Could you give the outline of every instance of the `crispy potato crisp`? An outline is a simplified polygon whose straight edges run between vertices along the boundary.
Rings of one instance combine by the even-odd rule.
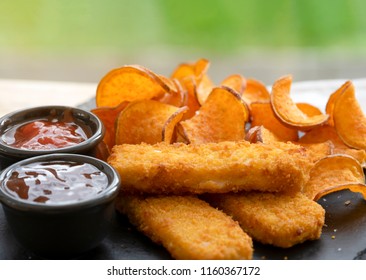
[[[201,107],[196,115],[190,119],[180,122],[182,134],[189,143],[195,143],[193,144],[226,141],[239,141],[244,140],[245,134],[245,124],[248,119],[249,113],[247,106],[241,99],[239,95],[231,89],[222,85],[221,87],[214,88],[203,106]]]
[[[330,116],[322,114],[311,116],[309,116],[301,111],[293,101],[290,96],[290,89],[292,81],[292,76],[285,76],[275,82],[272,88],[271,99],[271,104],[276,116],[285,124],[291,127],[306,131],[310,129],[321,125],[326,123],[329,117]]]

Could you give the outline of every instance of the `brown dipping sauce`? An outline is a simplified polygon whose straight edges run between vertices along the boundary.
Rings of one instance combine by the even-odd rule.
[[[108,185],[108,176],[92,164],[64,161],[54,161],[52,162],[38,162],[20,166],[13,170],[5,180],[5,186],[8,192],[15,197],[25,200],[41,203],[52,204],[65,204],[88,199],[101,193]]]
[[[45,119],[38,119],[23,123],[10,128],[3,134],[1,138],[3,142],[10,146],[17,148],[29,150],[49,150],[67,147],[80,143],[88,139],[89,133],[88,129],[77,123],[73,117],[71,111],[65,111],[62,116],[56,116],[56,113],[52,113]]]

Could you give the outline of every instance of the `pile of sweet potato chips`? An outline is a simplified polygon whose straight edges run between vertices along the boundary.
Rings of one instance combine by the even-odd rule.
[[[105,143],[109,150],[115,145],[164,142],[168,144],[179,142],[196,144],[225,141],[248,141],[254,143],[291,142],[302,146],[311,155],[312,163],[309,181],[303,191],[310,198],[316,200],[328,193],[344,189],[359,192],[366,198],[366,189],[363,169],[366,159],[366,119],[355,95],[355,88],[351,81],[347,81],[333,93],[329,92],[329,98],[325,108],[317,108],[307,103],[295,103],[291,97],[292,76],[286,76],[275,81],[270,93],[262,82],[235,74],[228,76],[219,84],[215,84],[208,75],[209,60],[201,59],[194,63],[182,63],[176,67],[169,78],[137,65],[128,65],[111,71],[102,78],[98,86],[96,96],[96,108],[92,110],[102,121],[106,128]]]

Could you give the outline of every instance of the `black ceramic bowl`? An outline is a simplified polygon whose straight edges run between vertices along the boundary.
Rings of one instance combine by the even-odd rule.
[[[0,158],[3,168],[10,164],[19,160],[35,156],[53,153],[66,153],[81,154],[94,155],[96,148],[103,138],[105,131],[102,123],[97,116],[88,111],[77,108],[65,106],[58,106],[44,106],[25,109],[10,113],[0,118]],[[82,142],[65,147],[60,147],[52,149],[40,149],[36,150],[16,147],[8,144],[3,138],[6,133],[13,128],[37,120],[50,118],[50,116],[56,119],[60,119],[65,118],[66,113],[72,120],[80,125],[87,130],[87,139]]]
[[[87,251],[97,246],[107,234],[114,208],[114,200],[120,188],[120,181],[118,173],[109,165],[105,162],[89,156],[70,154],[54,154],[34,157],[20,161],[3,170],[0,176],[0,198],[8,224],[19,243],[35,253],[48,258],[68,258]],[[50,181],[35,176],[35,172],[23,174],[30,174],[26,180],[20,171],[41,163],[49,169],[55,164],[60,164],[73,162],[70,166],[87,165],[95,168],[101,177],[95,178],[95,171],[87,174],[80,171],[81,175],[76,172],[68,179],[62,172],[53,172],[55,176],[66,182],[71,189],[82,181],[84,176],[92,179],[86,185],[102,178],[106,184],[105,188],[80,200],[76,200],[50,203],[44,202],[35,202],[32,198],[23,199],[14,192],[21,193],[22,184],[29,184],[27,180],[33,180],[38,188]],[[10,185],[9,178],[15,178]],[[66,173],[69,168],[64,168]]]

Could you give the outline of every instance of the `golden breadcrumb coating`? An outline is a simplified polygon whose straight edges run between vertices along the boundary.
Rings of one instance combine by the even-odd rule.
[[[283,192],[294,193],[301,190],[308,177],[309,170],[308,165],[308,159],[302,147],[283,143],[280,148],[271,145],[253,144],[244,141],[242,142],[225,142],[196,145],[188,145],[180,143],[169,145],[162,143],[151,145],[144,144],[138,145],[118,145],[114,147],[108,161],[118,172],[122,179],[122,191],[133,193],[166,194],[180,194],[223,193],[231,191],[250,190],[273,192]]]
[[[325,217],[325,211],[319,204],[300,193],[293,195],[267,193],[247,192],[249,193],[231,194],[211,194],[204,198],[214,206],[219,208],[239,222],[244,231],[248,233],[253,239],[264,244],[269,244],[280,247],[286,248],[305,241],[318,239],[320,238]]]
[[[234,221],[228,216],[221,211],[212,207],[207,203],[193,196],[171,196],[149,197],[145,198],[136,196],[130,196],[120,195],[116,201],[116,208],[122,213],[126,214],[131,222],[142,232],[155,242],[163,245],[170,253],[173,258],[178,259],[247,259],[251,259],[253,252],[253,246],[251,238],[242,230],[238,223]]]

